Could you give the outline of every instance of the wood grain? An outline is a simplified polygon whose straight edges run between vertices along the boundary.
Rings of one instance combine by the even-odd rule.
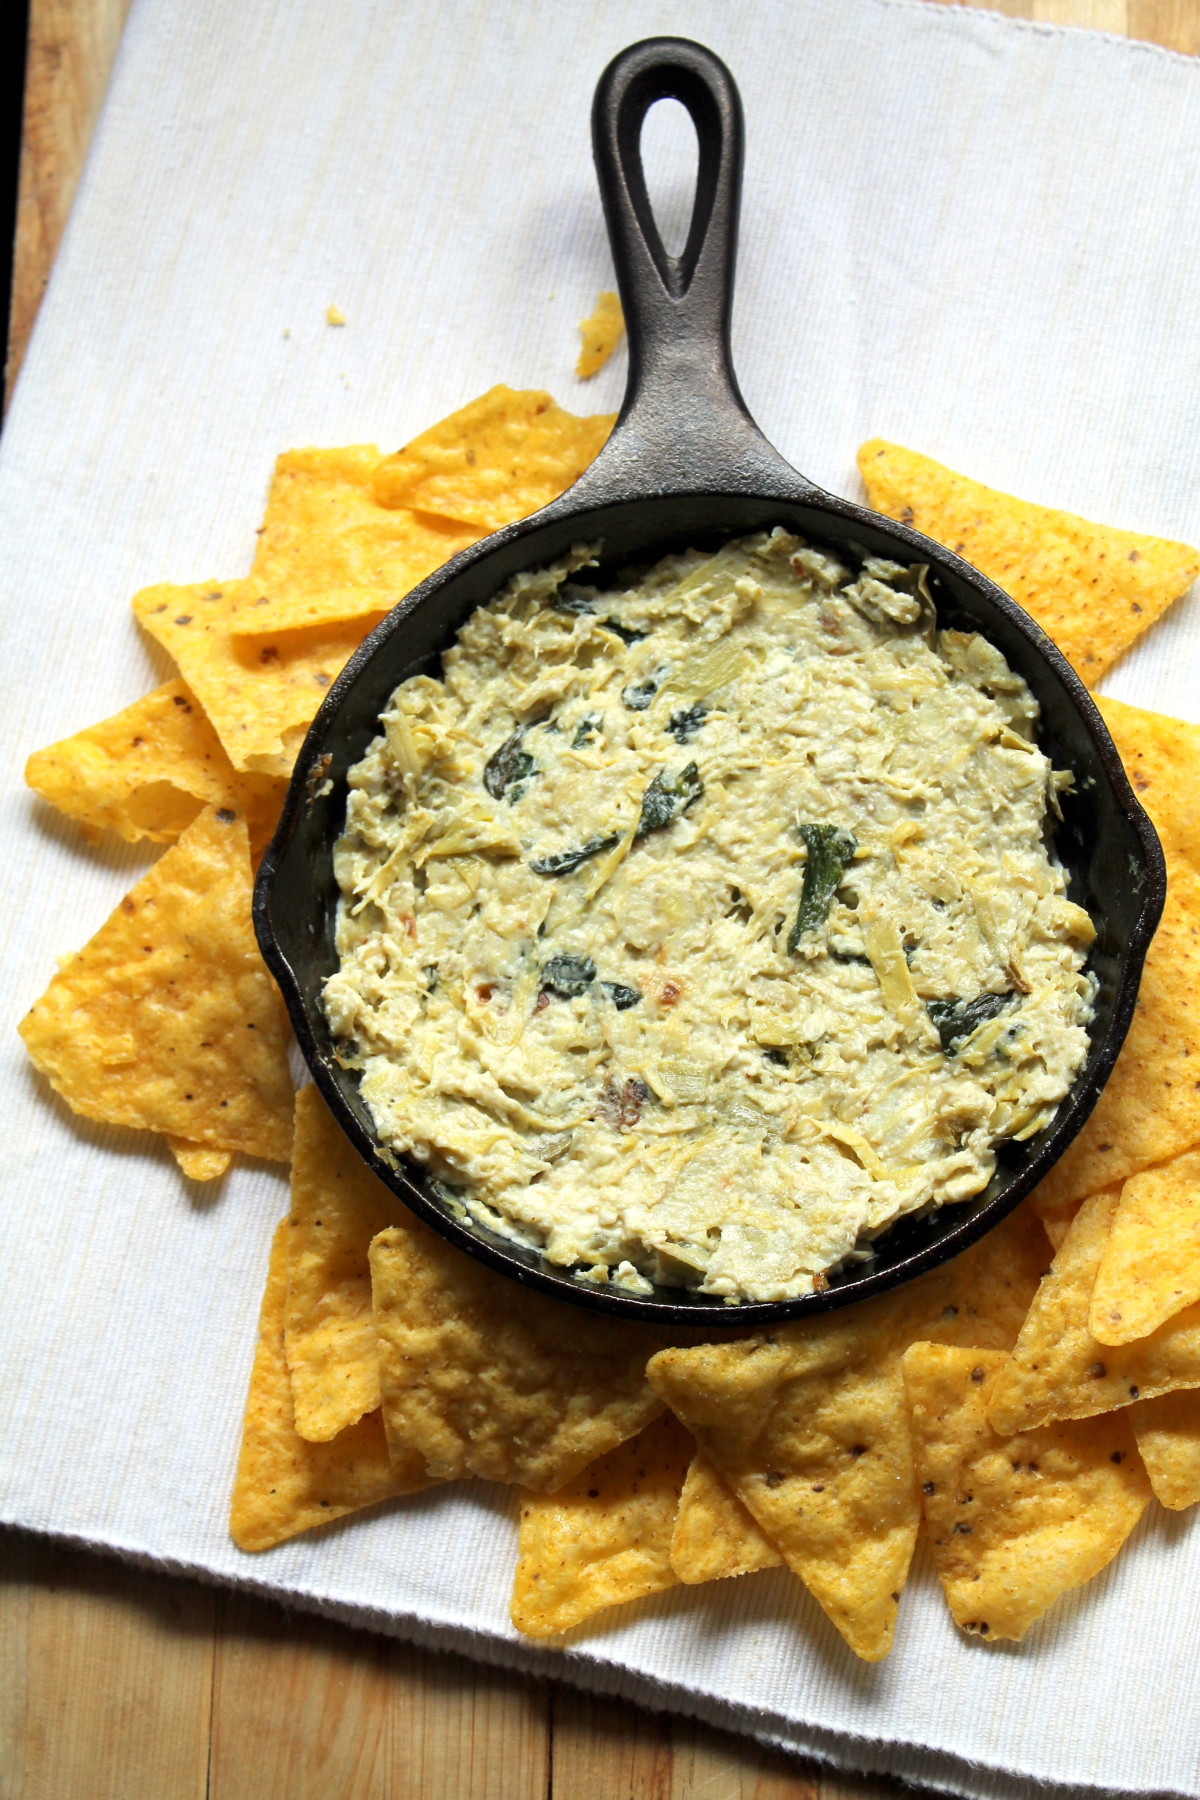
[[[108,81],[130,0],[31,0],[9,341],[5,369],[5,395],[11,396],[79,180]]]
[[[890,1781],[828,1776],[706,1727],[399,1645],[237,1595],[135,1570],[18,1532],[0,1532],[0,1800],[880,1800],[899,1791]],[[85,157],[129,0],[33,0],[8,383],[11,392]],[[1191,54],[1200,53],[1200,0],[930,0],[942,4],[980,4],[1016,17],[1122,32]]]

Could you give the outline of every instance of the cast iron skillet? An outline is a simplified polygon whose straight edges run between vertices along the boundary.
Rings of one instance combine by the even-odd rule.
[[[280,985],[304,1056],[335,1117],[364,1159],[405,1204],[465,1252],[518,1281],[582,1306],[642,1321],[750,1327],[826,1310],[878,1293],[948,1260],[993,1227],[1042,1177],[1082,1127],[1108,1077],[1129,1024],[1146,949],[1162,909],[1166,876],[1157,837],[1132,792],[1100,715],[1066,660],[1027,615],[987,579],[928,538],[818,489],[785,463],[757,429],[740,395],[730,359],[730,323],[742,161],[742,109],[732,77],[713,53],[685,39],[657,38],[634,45],[613,60],[599,83],[592,112],[594,154],[629,337],[628,391],[615,430],[598,459],[564,496],[462,553],[411,593],[366,640],[330,690],[300,752],[283,815],[258,877],[253,913],[262,953]],[[518,571],[550,563],[579,541],[600,539],[612,568],[779,524],[833,548],[856,565],[865,553],[926,564],[941,625],[980,630],[1024,677],[1041,706],[1040,743],[1056,766],[1073,768],[1077,779],[1055,839],[1075,900],[1089,911],[1099,930],[1090,961],[1100,986],[1087,1062],[1050,1127],[1025,1144],[1001,1145],[997,1173],[983,1194],[918,1221],[901,1221],[877,1243],[875,1258],[832,1277],[828,1291],[785,1302],[731,1307],[666,1287],[645,1298],[577,1283],[568,1272],[458,1216],[416,1167],[381,1156],[354,1074],[340,1067],[319,1000],[324,980],[337,968],[334,935],[338,897],[331,856],[344,821],[347,770],[364,755],[394,687],[406,677],[432,668],[468,614]],[[688,240],[679,258],[666,255],[648,200],[638,147],[646,111],[664,96],[683,102],[700,144],[697,190]]]

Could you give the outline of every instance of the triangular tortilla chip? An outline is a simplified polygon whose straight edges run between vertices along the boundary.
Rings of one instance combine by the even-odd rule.
[[[1178,1388],[1200,1386],[1200,1305],[1192,1306],[1138,1342],[1115,1347],[1100,1344],[1091,1333],[1089,1323],[1091,1295],[1120,1195],[1109,1189],[1089,1199],[1079,1210],[1032,1304],[1009,1363],[995,1384],[990,1407],[992,1427],[1003,1437],[1056,1420],[1088,1417]]]
[[[470,1258],[412,1218],[375,1238],[370,1254],[385,1424],[396,1456],[410,1448],[420,1452],[433,1475],[443,1479],[471,1476],[518,1484],[536,1492],[555,1492],[595,1459],[645,1428],[663,1409],[645,1377],[645,1362],[663,1340],[644,1328],[588,1312],[518,1285]]]
[[[171,654],[217,732],[234,768],[277,777],[288,777],[299,747],[327,690],[360,642],[383,615],[372,614],[349,622],[253,637],[233,637],[231,628],[245,583],[235,581],[149,587],[135,595],[132,604],[137,621]]]
[[[525,1635],[540,1638],[562,1633],[599,1611],[637,1600],[677,1584],[671,1561],[672,1530],[684,1477],[693,1451],[692,1440],[669,1414],[591,1464],[554,1495],[532,1494],[521,1503],[518,1562],[510,1608],[513,1625]]]
[[[1177,1390],[1131,1405],[1128,1411],[1139,1449],[1155,1496],[1163,1506],[1173,1510],[1184,1510],[1200,1501],[1200,1388]]]
[[[1099,525],[1070,514],[1023,501],[958,474],[927,457],[877,438],[861,445],[857,461],[873,509],[909,524],[971,562],[1021,605],[1052,638],[1087,684],[1093,687],[1112,664],[1165,609],[1188,590],[1200,572],[1200,554],[1188,545]]]
[[[227,1171],[232,1161],[232,1153],[209,1146],[197,1144],[173,1137],[167,1137],[168,1146],[181,1171],[187,1179],[202,1182],[221,1178]]]
[[[293,1087],[288,1068],[284,1019],[277,991],[259,954],[251,922],[251,871],[245,822],[226,809],[209,808],[124,898],[90,943],[66,963],[19,1026],[33,1061],[77,1113],[114,1124],[156,1131],[188,1142],[287,1162],[291,1152]]]
[[[575,372],[579,380],[590,380],[608,361],[625,331],[624,317],[618,295],[611,291],[600,291],[592,315],[580,321],[581,346]]]
[[[252,838],[266,841],[278,817],[284,792],[282,783],[267,776],[239,774],[234,769],[201,706],[182,680],[172,680],[108,719],[32,755],[25,766],[26,782],[45,799],[90,830],[110,829],[128,842],[143,838],[166,843],[174,842],[207,804],[229,807],[246,815]]]
[[[375,477],[384,459],[373,444],[331,449],[300,449],[279,456],[250,576],[234,586],[228,625],[236,637],[339,625],[387,612],[424,578],[482,535],[480,528],[380,505],[374,494]]]
[[[1002,1354],[918,1343],[906,1351],[904,1369],[926,1524],[943,1590],[957,1625],[988,1640],[1018,1640],[1059,1596],[1091,1579],[1112,1560],[1134,1528],[1151,1496],[1128,1422],[1117,1413],[1079,1422],[1051,1424],[1004,1440],[988,1425],[987,1402],[1007,1358]]]
[[[440,515],[490,532],[536,511],[572,484],[596,456],[612,429],[614,415],[575,416],[560,408],[547,392],[513,390],[500,384],[429,429],[380,466],[375,491],[381,505]]]
[[[679,1501],[670,1548],[671,1565],[680,1582],[691,1585],[737,1576],[762,1569],[783,1566],[783,1558],[736,1495],[702,1454],[697,1453],[691,1462]]]
[[[296,1435],[283,1341],[288,1225],[285,1219],[274,1232],[231,1506],[230,1535],[243,1551],[262,1551],[299,1533],[391,1496],[414,1492],[430,1484],[417,1457],[391,1463],[379,1412],[368,1415],[328,1444],[312,1445]]]
[[[1200,1150],[1193,1150],[1131,1177],[1123,1185],[1102,1256],[1091,1301],[1090,1329],[1098,1341],[1107,1345],[1121,1345],[1149,1335],[1171,1317],[1200,1300]]]
[[[291,1378],[296,1428],[301,1438],[323,1443],[381,1404],[368,1251],[372,1239],[390,1224],[403,1204],[375,1177],[332,1118],[315,1085],[297,1092],[290,1209],[285,1347]]]
[[[1182,858],[1200,874],[1200,750],[1200,726],[1125,704],[1102,694],[1095,699],[1113,738],[1133,788],[1150,817],[1169,856]]]
[[[1200,1142],[1200,875],[1179,857],[1169,856],[1167,897],[1162,918],[1147,955],[1132,1024],[1115,1067],[1087,1123],[1039,1188],[1039,1204],[1054,1212],[1152,1164],[1161,1163]]]
[[[874,1662],[887,1654],[920,1522],[900,1358],[910,1342],[924,1338],[1004,1349],[1014,1342],[1048,1254],[1043,1231],[1035,1216],[1022,1207],[976,1247],[913,1283],[839,1313],[733,1343],[663,1351],[647,1367],[653,1387],[691,1430],[699,1445],[858,1655]]]

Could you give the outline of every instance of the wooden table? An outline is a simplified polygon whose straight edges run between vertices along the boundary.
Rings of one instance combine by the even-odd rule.
[[[836,1779],[685,1719],[662,1716],[367,1635],[231,1592],[137,1570],[17,1532],[0,1532],[0,1800],[880,1800],[890,1783]],[[16,377],[108,79],[129,0],[33,0],[7,388]],[[1200,0],[991,0],[992,8],[1015,16],[1101,28],[1200,55]]]

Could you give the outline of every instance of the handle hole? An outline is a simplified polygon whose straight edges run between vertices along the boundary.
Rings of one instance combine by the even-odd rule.
[[[649,108],[642,125],[640,151],[648,198],[663,248],[668,258],[679,258],[687,242],[696,200],[699,168],[699,145],[695,126],[687,108],[678,100],[664,96]]]

